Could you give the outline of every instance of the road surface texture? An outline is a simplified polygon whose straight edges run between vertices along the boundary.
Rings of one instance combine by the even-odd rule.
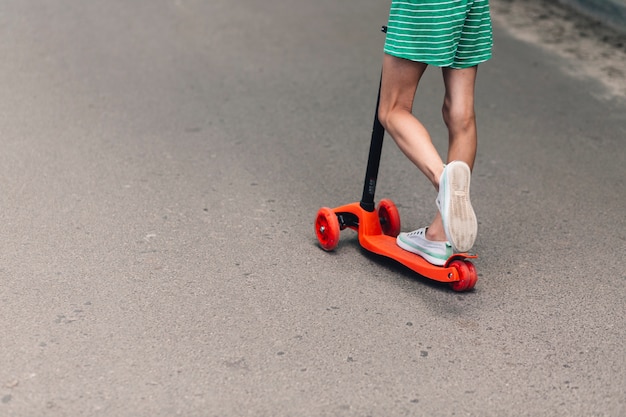
[[[574,7],[577,11],[603,23],[603,25],[607,25],[623,34],[626,34],[626,0],[557,0],[561,3],[570,7]]]
[[[480,67],[476,99],[481,143],[471,190],[480,225],[476,248],[480,280],[473,292],[458,293],[360,249],[354,231],[346,230],[335,253],[322,252],[313,233],[313,221],[319,206],[337,206],[360,199],[379,76],[388,1],[214,0],[56,1],[0,0],[0,260],[0,416],[199,416],[216,417],[245,416],[626,416],[626,275],[623,263],[626,250],[626,110],[623,45],[616,34],[605,38],[567,26],[569,15],[556,7],[539,19],[534,14],[542,2],[493,1],[496,43],[493,60]],[[384,148],[377,197],[395,200],[406,231],[422,226],[434,215],[436,192],[388,139]],[[442,85],[438,69],[427,71],[414,107],[444,152],[446,132],[441,121]],[[561,36],[580,49],[555,41],[540,29],[562,27]],[[580,52],[606,54],[601,60]]]

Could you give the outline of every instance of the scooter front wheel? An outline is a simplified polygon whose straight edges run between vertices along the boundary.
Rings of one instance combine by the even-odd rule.
[[[398,236],[401,230],[401,226],[400,217],[398,210],[395,204],[391,200],[387,199],[382,199],[378,205],[378,214],[382,230],[385,235],[390,236],[394,238]]]
[[[318,211],[315,223],[315,233],[322,249],[327,251],[331,251],[335,249],[339,243],[340,229],[339,221],[332,209],[325,207],[321,207]]]

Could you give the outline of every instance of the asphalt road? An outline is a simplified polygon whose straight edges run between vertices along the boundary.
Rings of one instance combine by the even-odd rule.
[[[354,231],[345,230],[337,252],[327,253],[318,248],[312,225],[318,207],[343,205],[360,198],[380,68],[387,1],[215,0],[152,0],[89,2],[74,0],[1,0],[0,5],[0,416],[539,416],[626,416],[626,277],[625,268],[626,100],[606,97],[601,82],[567,75],[570,62],[536,46],[516,40],[498,24],[494,59],[480,68],[477,101],[480,146],[471,192],[480,223],[477,245],[479,281],[474,291],[460,294],[360,249]],[[400,208],[404,231],[420,227],[434,214],[435,191],[389,141],[385,145],[377,196],[393,199]],[[430,69],[420,89],[415,109],[445,150],[445,133],[440,115],[442,88],[438,70]]]

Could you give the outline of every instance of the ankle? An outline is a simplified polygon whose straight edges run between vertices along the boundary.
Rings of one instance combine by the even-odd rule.
[[[436,190],[439,191],[439,187],[441,178],[444,170],[445,165],[443,165],[439,168],[435,169],[431,171],[430,179]]]
[[[442,228],[438,231],[436,227],[432,227],[427,228],[425,236],[427,240],[434,242],[443,242],[447,241],[444,230]]]

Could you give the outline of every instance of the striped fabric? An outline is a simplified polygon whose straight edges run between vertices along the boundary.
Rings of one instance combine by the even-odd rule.
[[[491,58],[492,42],[492,30],[488,0],[392,0],[389,17],[387,34],[384,50],[387,54],[440,67],[465,68],[477,65]]]

